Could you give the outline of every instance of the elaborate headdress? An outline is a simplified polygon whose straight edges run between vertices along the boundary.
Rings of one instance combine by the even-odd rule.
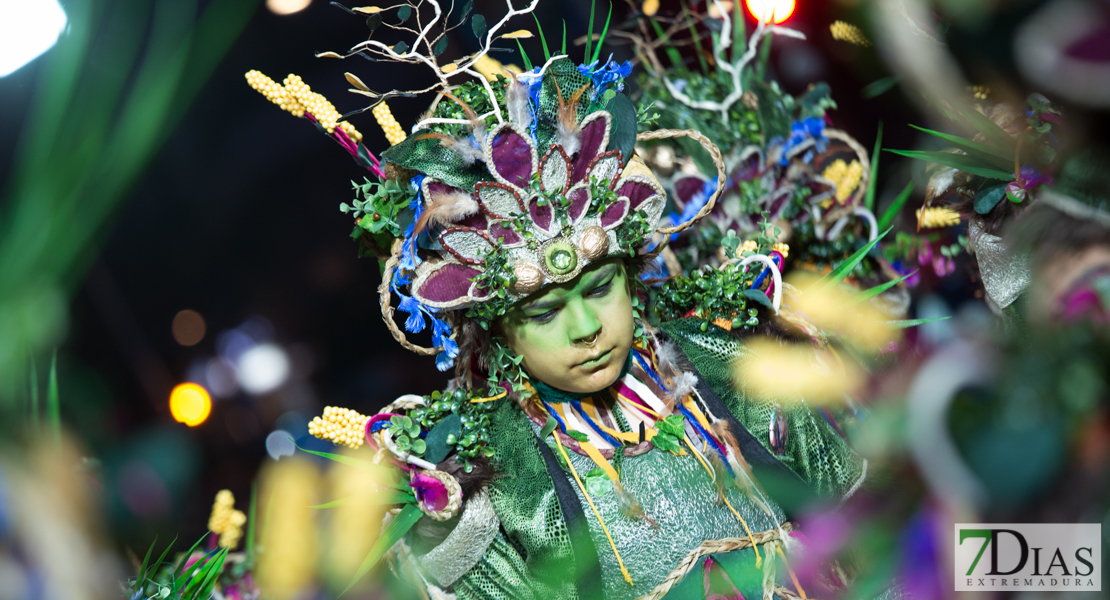
[[[685,10],[681,19],[654,19],[672,25],[655,39],[643,37],[640,31],[628,33],[649,72],[641,79],[645,99],[661,110],[659,123],[669,126],[693,127],[706,132],[724,153],[728,177],[720,203],[689,240],[676,245],[675,251],[684,270],[721,260],[715,247],[730,230],[751,249],[762,232],[762,221],[781,226],[783,240],[792,236],[795,254],[807,254],[809,243],[827,244],[840,240],[846,251],[830,254],[825,249],[805,259],[831,264],[855,251],[857,238],[864,244],[877,236],[880,229],[872,213],[871,168],[867,150],[847,133],[828,126],[825,111],[836,106],[825,83],[812,85],[803,96],[794,97],[782,91],[775,82],[764,81],[765,64],[757,49],[774,35],[805,39],[800,32],[764,21],[745,40],[740,3],[735,3],[735,16],[721,3],[709,2],[703,12]],[[696,147],[669,145],[651,152],[649,164],[661,166],[671,162],[675,150],[684,156],[686,165],[677,165],[666,184],[672,188],[679,212],[671,216],[675,221],[699,211],[714,188]],[[711,37],[713,61],[684,62],[673,51],[673,46],[699,43],[697,37],[685,39],[686,31],[695,32],[701,27],[721,32]],[[780,244],[775,249],[786,259],[787,246]]]
[[[486,327],[515,302],[549,284],[570,281],[587,265],[614,256],[634,256],[648,251],[661,235],[683,230],[712,210],[717,194],[712,192],[699,212],[675,227],[661,223],[667,193],[633,150],[636,140],[687,136],[702,146],[717,165],[719,190],[726,180],[718,148],[695,130],[663,130],[636,134],[641,116],[623,90],[632,65],[598,61],[596,50],[591,64],[576,64],[565,56],[548,57],[544,64],[516,74],[490,67],[499,65],[486,54],[499,37],[531,37],[528,31],[499,34],[510,18],[532,9],[513,10],[488,31],[484,19],[471,25],[483,44],[480,51],[440,66],[443,36],[434,33],[447,22],[434,1],[436,16],[412,44],[387,45],[371,39],[356,46],[349,55],[370,53],[375,59],[415,63],[431,67],[440,83],[424,90],[374,92],[355,75],[347,76],[357,92],[376,99],[370,108],[396,143],[377,161],[332,109],[323,117],[308,105],[331,107],[321,98],[301,97],[312,92],[298,79],[287,79],[284,88],[252,71],[251,84],[291,112],[311,117],[380,180],[355,186],[360,198],[340,208],[356,216],[356,233],[385,263],[381,293],[382,311],[396,340],[420,354],[436,354],[440,370],[450,368],[458,351],[446,313],[463,314]],[[405,137],[383,103],[387,97],[439,91],[429,113]],[[409,314],[404,327],[410,334],[423,330],[431,319],[434,349],[413,345],[393,319],[392,297],[400,298],[399,309]],[[471,80],[454,86],[451,79],[466,72]],[[362,8],[354,11],[380,16],[382,9]]]

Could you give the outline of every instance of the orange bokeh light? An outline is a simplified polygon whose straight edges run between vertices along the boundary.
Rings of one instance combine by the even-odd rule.
[[[746,6],[753,17],[758,21],[766,19],[770,16],[769,22],[776,24],[780,24],[790,18],[794,12],[796,7],[796,0],[746,0]],[[768,14],[773,8],[773,15]]]
[[[169,401],[169,406],[174,419],[191,427],[196,426],[204,422],[211,412],[211,398],[206,389],[194,383],[184,383],[178,385],[172,390]]]

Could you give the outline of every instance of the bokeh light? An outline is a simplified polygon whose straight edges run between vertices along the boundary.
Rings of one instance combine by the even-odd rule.
[[[172,322],[171,328],[173,336],[176,342],[183,346],[193,346],[200,342],[204,338],[206,331],[206,324],[204,318],[197,312],[193,310],[187,309],[181,311],[176,314]]]
[[[795,10],[796,6],[796,0],[746,0],[746,5],[750,13],[757,21],[766,19],[771,16],[771,21],[776,24],[782,23],[791,17]],[[773,16],[769,14],[773,9]]]
[[[257,345],[242,353],[238,362],[238,380],[242,389],[251,395],[261,395],[279,388],[287,379],[290,373],[290,361],[288,356],[282,348],[274,344],[266,343]]]
[[[272,12],[279,15],[286,15],[295,13],[305,9],[311,4],[311,0],[266,0],[266,7]]]
[[[0,3],[0,77],[6,76],[17,70],[54,46],[59,36],[67,25],[67,16],[57,0],[19,0]]]
[[[184,423],[191,427],[199,425],[207,419],[211,411],[211,399],[208,392],[201,386],[194,383],[183,383],[175,387],[171,393],[169,402],[171,413],[176,421]]]

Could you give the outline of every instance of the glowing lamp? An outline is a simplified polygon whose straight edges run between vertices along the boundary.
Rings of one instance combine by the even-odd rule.
[[[204,422],[211,412],[211,398],[206,389],[194,383],[184,383],[176,386],[171,393],[169,403],[171,413],[176,421],[184,423],[191,427],[196,426]]]
[[[772,22],[775,24],[780,24],[790,18],[794,12],[796,7],[796,0],[746,0],[746,6],[753,17],[758,21]]]
[[[286,15],[298,12],[308,7],[312,0],[267,0],[266,5],[269,10],[274,13],[280,15]]]
[[[67,16],[57,0],[16,0],[7,2],[0,2],[0,77],[7,76],[51,48],[67,25]]]

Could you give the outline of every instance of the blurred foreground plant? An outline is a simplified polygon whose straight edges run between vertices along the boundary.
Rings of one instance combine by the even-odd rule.
[[[46,58],[0,208],[0,412],[11,411],[25,389],[27,360],[59,342],[65,333],[67,301],[97,253],[91,251],[109,218],[172,131],[190,103],[258,5],[258,0],[213,0],[199,13],[197,0],[140,0],[133,2],[100,0],[68,3],[70,27]]]

